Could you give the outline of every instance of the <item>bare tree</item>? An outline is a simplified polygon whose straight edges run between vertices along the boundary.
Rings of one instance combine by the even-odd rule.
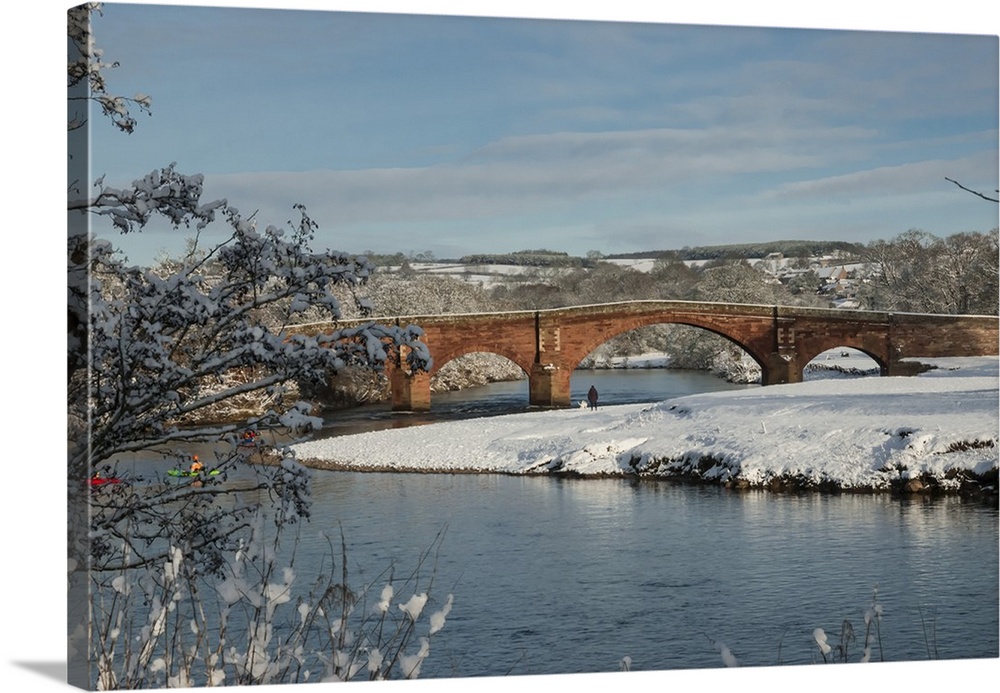
[[[995,314],[998,307],[998,256],[997,229],[988,234],[970,233],[953,234],[940,242],[931,277],[931,285],[934,291],[940,295],[940,302],[945,312],[956,314]]]
[[[926,310],[928,299],[926,283],[933,254],[932,248],[937,239],[924,231],[912,229],[889,241],[881,240],[872,241],[864,249],[862,259],[868,266],[869,281],[862,289],[861,296],[866,308],[873,310],[902,311],[919,311]]]
[[[987,233],[958,233],[942,239],[923,231],[912,229],[892,239],[873,241],[866,246],[863,257],[869,268],[867,282],[863,285],[860,295],[867,309],[953,314],[979,313],[992,315],[997,313],[997,229]]]

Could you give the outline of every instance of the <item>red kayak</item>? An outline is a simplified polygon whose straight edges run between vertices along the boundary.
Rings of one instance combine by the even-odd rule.
[[[91,487],[96,487],[101,486],[109,484],[117,484],[122,482],[119,478],[109,477],[93,477],[88,480]]]

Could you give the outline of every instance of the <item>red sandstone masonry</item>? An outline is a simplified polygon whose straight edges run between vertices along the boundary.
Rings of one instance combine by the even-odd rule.
[[[667,323],[685,324],[709,330],[736,343],[761,365],[763,385],[801,381],[803,367],[819,353],[835,347],[854,347],[866,353],[878,363],[884,375],[905,374],[913,370],[900,360],[927,357],[994,355],[1000,353],[1000,322],[996,316],[957,316],[676,301],[633,301],[536,311],[476,314],[413,316],[377,319],[383,323],[413,324],[421,326],[434,362],[431,373],[410,375],[393,368],[393,408],[423,410],[430,407],[429,377],[452,359],[474,351],[501,354],[519,365],[529,376],[530,403],[541,406],[569,406],[570,373],[594,348],[616,335],[647,325]],[[341,324],[319,323],[297,326],[294,331],[305,334],[326,333],[356,322],[350,321]]]

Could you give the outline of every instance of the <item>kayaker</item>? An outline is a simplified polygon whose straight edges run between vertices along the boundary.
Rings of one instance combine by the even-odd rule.
[[[192,463],[190,467],[190,473],[196,473],[200,472],[203,468],[203,464],[199,460],[198,455],[193,455],[193,459]]]

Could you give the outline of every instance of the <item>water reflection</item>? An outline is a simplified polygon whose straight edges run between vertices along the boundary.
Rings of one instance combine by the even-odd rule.
[[[711,667],[722,664],[712,639],[725,643],[744,665],[807,664],[818,658],[811,632],[818,626],[835,635],[846,618],[859,630],[875,591],[884,611],[882,634],[888,660],[926,660],[930,638],[941,658],[997,657],[998,516],[995,509],[966,504],[954,498],[902,502],[884,495],[785,495],[677,485],[667,482],[465,475],[315,472],[313,519],[301,525],[296,573],[306,577],[330,557],[331,536],[338,546],[341,529],[347,542],[352,580],[372,581],[391,565],[408,572],[442,531],[441,549],[424,568],[433,572],[435,595],[455,593],[455,606],[421,676],[464,676],[615,671],[622,656],[631,656],[634,670]],[[337,414],[322,435],[338,435],[375,426],[415,425],[477,414],[490,407],[525,407],[527,385],[523,382],[493,387],[485,398],[469,392],[435,397],[433,413],[405,416],[377,407]],[[664,396],[670,372],[596,372],[574,382],[574,398],[581,398],[590,382],[601,376],[602,401],[651,401]],[[163,467],[160,460],[127,460],[135,474]]]
[[[664,483],[490,476],[321,473],[315,481],[318,514],[311,531],[343,525],[353,563],[379,568],[391,561],[403,568],[441,531],[445,533],[434,583],[456,593],[455,612],[435,643],[437,675],[451,675],[454,664],[462,675],[585,671],[614,671],[621,656],[631,655],[635,668],[719,667],[720,657],[706,636],[724,642],[746,664],[809,663],[814,656],[813,628],[837,632],[845,618],[863,629],[863,612],[872,602],[875,584],[885,615],[882,626],[888,659],[926,659],[926,641],[920,617],[933,618],[940,657],[997,656],[997,513],[949,499],[927,505],[904,505],[885,496],[745,493]]]
[[[438,422],[526,412],[530,410],[527,380],[500,382],[459,391],[433,393],[430,412],[393,412],[387,403],[372,404],[345,410],[330,410],[323,413],[325,422],[321,437],[404,427]],[[571,380],[571,401],[575,404],[586,399],[587,389],[593,384],[599,389],[601,405],[653,402],[694,393],[756,387],[732,384],[707,372],[657,369],[575,371]]]

